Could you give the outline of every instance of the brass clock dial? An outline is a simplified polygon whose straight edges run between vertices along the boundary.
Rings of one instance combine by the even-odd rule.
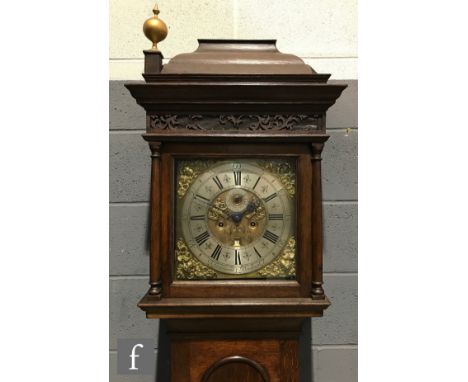
[[[282,254],[289,240],[294,234],[294,221],[295,211],[290,184],[286,185],[284,174],[276,173],[263,162],[249,159],[241,159],[234,161],[220,161],[208,164],[186,185],[177,216],[179,220],[179,233],[192,255],[205,266],[214,271],[226,275],[244,275],[259,271]],[[283,162],[284,167],[290,164]]]

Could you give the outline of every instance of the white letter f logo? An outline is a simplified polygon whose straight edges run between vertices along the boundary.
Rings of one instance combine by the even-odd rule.
[[[135,358],[140,356],[137,354],[135,354],[135,349],[138,347],[142,348],[145,347],[141,344],[135,344],[133,348],[130,357],[132,359],[131,364],[131,366],[129,370],[137,370],[139,369],[135,367]]]

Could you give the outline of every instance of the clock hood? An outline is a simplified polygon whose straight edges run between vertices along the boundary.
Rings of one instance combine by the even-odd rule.
[[[316,74],[315,70],[305,64],[303,60],[294,55],[281,53],[276,46],[276,40],[229,40],[207,39],[198,39],[199,45],[197,50],[191,53],[180,54],[171,59],[168,64],[163,67],[161,74],[222,74],[229,75],[244,74],[251,75],[274,74],[302,74],[309,75]]]
[[[327,82],[331,74],[319,74],[296,55],[281,53],[276,46],[276,40],[213,40],[199,39],[199,46],[194,52],[179,54],[163,65],[161,51],[145,51],[145,81],[133,82],[125,85],[136,100],[147,112],[147,133],[152,134],[151,139],[164,139],[172,137],[199,139],[238,139],[255,139],[251,133],[255,133],[261,140],[267,135],[273,139],[291,139],[298,140],[325,134],[325,113],[335,102],[347,85]]]

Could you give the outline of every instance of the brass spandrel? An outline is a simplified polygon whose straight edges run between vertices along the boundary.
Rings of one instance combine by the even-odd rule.
[[[296,241],[294,237],[290,237],[288,242],[282,254],[276,258],[273,262],[267,265],[261,269],[257,272],[260,277],[270,278],[287,277],[294,277],[296,274],[296,264],[295,259]]]
[[[216,161],[210,160],[196,160],[192,161],[180,161],[178,164],[178,174],[177,195],[179,199],[183,198],[193,182],[200,174],[216,163]]]
[[[294,166],[290,162],[282,160],[269,159],[267,160],[261,160],[257,161],[257,164],[266,171],[270,172],[277,175],[284,187],[288,194],[289,198],[294,198],[296,190],[296,175]]]
[[[211,269],[204,265],[192,255],[188,247],[183,239],[179,238],[176,244],[175,254],[176,260],[176,275],[177,279],[182,280],[205,279],[217,279],[217,273]]]

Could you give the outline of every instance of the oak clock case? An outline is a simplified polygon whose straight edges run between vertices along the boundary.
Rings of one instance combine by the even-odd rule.
[[[295,227],[296,206],[295,202],[296,184],[295,161],[285,158],[276,159],[246,158],[180,160],[176,162],[176,200],[175,223],[175,271],[177,280],[202,279],[237,279],[241,278],[290,279],[295,277],[296,236]]]
[[[145,52],[145,82],[126,84],[133,97],[146,111],[146,132],[143,136],[151,150],[150,287],[138,305],[149,317],[165,320],[170,340],[171,382],[257,382],[299,382],[299,337],[306,318],[320,317],[330,304],[323,286],[323,239],[321,169],[322,151],[328,138],[326,131],[326,113],[347,86],[327,83],[330,74],[318,74],[298,57],[278,52],[275,40],[200,40],[196,52],[177,55],[164,66],[157,45],[167,34],[167,28],[158,17],[159,11],[155,8],[154,17],[145,22],[145,33],[154,46]]]

